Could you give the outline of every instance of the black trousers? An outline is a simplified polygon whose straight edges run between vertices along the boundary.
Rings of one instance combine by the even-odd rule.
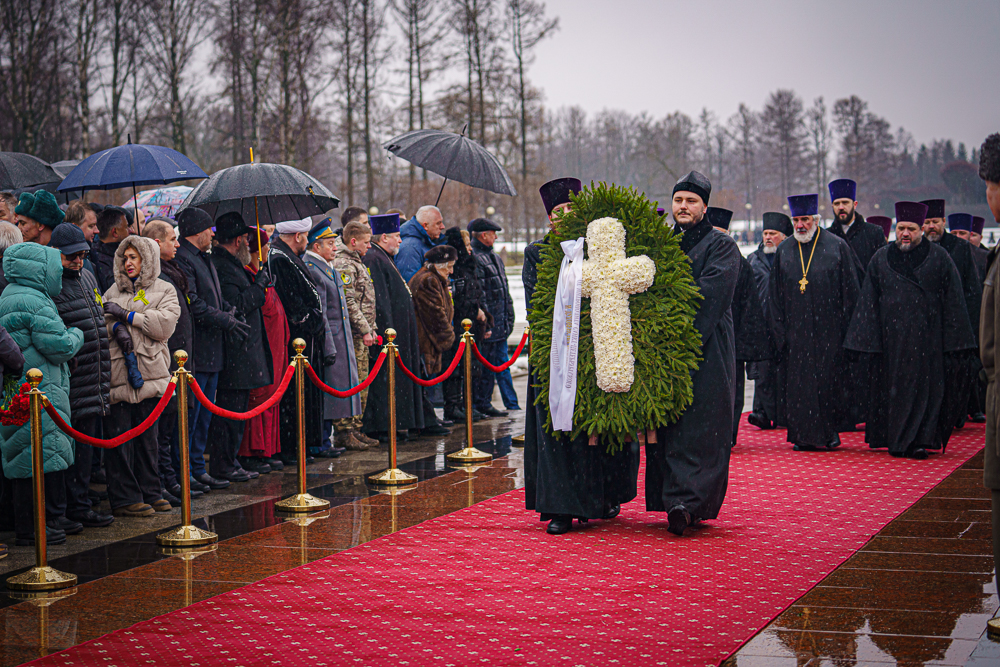
[[[70,517],[79,516],[85,514],[93,507],[88,493],[92,471],[92,462],[94,447],[83,442],[74,441],[75,457],[74,463],[64,473],[64,495],[60,500],[60,505],[58,515]],[[103,438],[103,422],[101,416],[93,416],[73,421],[73,427],[85,434],[97,438]]]
[[[4,511],[13,513],[15,533],[20,538],[25,538],[34,535],[33,481],[31,477],[22,479],[5,479],[3,492],[5,496],[3,504],[8,508]],[[56,518],[58,498],[64,495],[64,471],[46,473],[44,477],[45,487],[46,519]]]
[[[154,422],[150,429],[118,447],[104,450],[109,499],[112,510],[138,503],[150,504],[161,499],[158,471],[158,424]],[[112,404],[110,413],[104,420],[104,429],[107,438],[113,438],[138,425],[152,413],[159,399],[151,398],[135,404],[127,403]]]
[[[211,452],[209,467],[211,476],[216,477],[229,474],[237,468],[236,457],[242,441],[245,427],[245,421],[230,420],[213,415],[209,427],[208,436]],[[249,390],[231,390],[219,388],[216,394],[216,405],[227,410],[237,412],[247,412],[249,401]]]
[[[170,402],[158,421],[158,474],[162,488],[169,489],[180,482],[177,472],[179,465],[179,445],[177,419],[178,415],[177,403],[176,398]]]

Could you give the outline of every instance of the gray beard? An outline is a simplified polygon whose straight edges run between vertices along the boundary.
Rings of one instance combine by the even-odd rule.
[[[770,246],[764,245],[763,248],[763,253],[766,254],[773,254],[777,251],[777,246]]]
[[[797,232],[793,232],[793,235],[796,240],[801,243],[807,243],[811,241],[814,237],[818,229],[818,225],[813,227],[810,231],[803,234]]]
[[[235,255],[239,262],[244,266],[250,265],[251,260],[251,254],[248,246],[244,245],[238,245],[237,251]]]
[[[924,235],[928,237],[930,241],[934,242],[938,242],[944,234],[936,234],[932,232],[928,232]]]
[[[906,244],[902,244],[900,240],[895,240],[894,242],[898,249],[904,253],[914,251],[922,241],[922,237],[921,239],[913,243]]]

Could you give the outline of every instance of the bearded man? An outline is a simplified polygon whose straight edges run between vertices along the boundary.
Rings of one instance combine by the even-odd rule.
[[[842,346],[860,289],[859,277],[862,271],[856,255],[845,240],[818,227],[818,194],[807,194],[788,197],[794,230],[792,239],[782,244],[776,253],[769,286],[768,315],[778,352],[777,357],[786,374],[784,393],[788,424],[787,440],[792,443],[796,451],[832,450],[840,445],[839,427],[847,422],[853,409],[852,380]]]
[[[781,366],[773,360],[752,362],[747,368],[747,376],[755,382],[753,410],[748,417],[748,423],[762,429],[772,429],[786,424],[783,396],[784,379]],[[747,260],[751,268],[766,322],[768,317],[768,307],[769,287],[775,255],[779,246],[793,231],[791,219],[785,214],[777,212],[766,212],[763,216],[763,238],[757,250],[750,254]]]
[[[851,246],[864,270],[875,253],[887,243],[880,227],[867,222],[857,210],[856,190],[858,185],[852,179],[838,179],[829,183],[830,198],[835,218],[829,229],[831,233],[845,240]]]
[[[892,456],[926,460],[929,450],[940,450],[946,445],[957,420],[953,403],[947,398],[960,392],[967,380],[968,358],[975,348],[975,342],[961,295],[961,281],[956,267],[942,248],[922,238],[927,206],[916,202],[897,202],[896,206],[896,242],[878,251],[870,262],[844,345],[846,349],[870,355],[872,374],[872,403],[866,429],[866,440],[872,448],[887,447]],[[911,344],[913,332],[919,332],[919,344]]]

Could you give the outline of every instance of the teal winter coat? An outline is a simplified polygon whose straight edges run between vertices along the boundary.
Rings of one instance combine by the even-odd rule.
[[[3,271],[9,284],[0,297],[0,326],[6,328],[23,353],[25,360],[24,371],[34,368],[42,370],[43,378],[40,387],[65,421],[70,424],[69,373],[67,362],[75,356],[83,345],[83,334],[78,328],[67,328],[60,318],[52,298],[61,292],[63,268],[58,250],[30,242],[13,245],[3,254]],[[30,420],[21,426],[0,426],[4,476],[8,478],[31,478]],[[66,470],[74,461],[73,442],[42,412],[44,473]]]

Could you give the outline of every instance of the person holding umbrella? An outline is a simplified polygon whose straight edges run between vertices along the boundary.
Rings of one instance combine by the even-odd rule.
[[[33,193],[23,193],[15,210],[18,226],[25,242],[34,242],[44,246],[49,244],[54,228],[64,221],[64,214],[52,194],[43,190]]]

